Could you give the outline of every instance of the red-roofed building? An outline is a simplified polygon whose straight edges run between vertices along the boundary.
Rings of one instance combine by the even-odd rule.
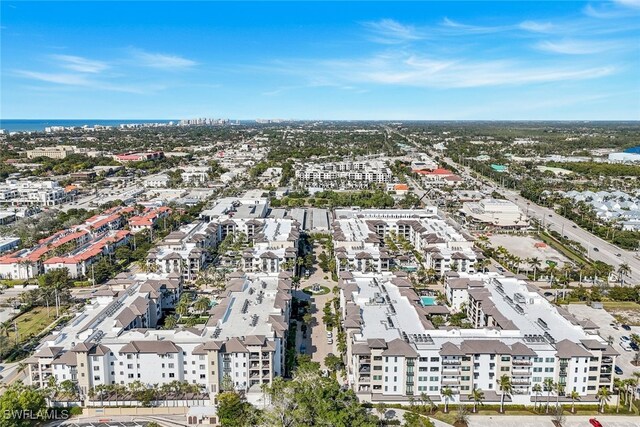
[[[438,168],[430,171],[426,170],[413,171],[421,176],[423,183],[430,186],[438,186],[443,185],[456,186],[463,182],[462,178],[451,171],[447,169],[442,168]]]
[[[160,220],[169,216],[172,212],[170,208],[165,206],[162,206],[157,208],[146,208],[144,212],[140,215],[131,217],[128,221],[131,230],[134,234],[144,230],[150,229]]]
[[[50,258],[43,262],[44,271],[47,272],[54,269],[65,268],[69,270],[70,277],[75,278],[89,275],[89,269],[91,265],[96,262],[103,256],[114,253],[116,248],[120,246],[128,243],[131,233],[127,230],[118,230],[95,240],[88,245],[66,256]]]
[[[152,160],[157,160],[165,157],[163,151],[157,151],[155,152],[140,152],[126,153],[114,155],[114,159],[122,163],[143,161]]]

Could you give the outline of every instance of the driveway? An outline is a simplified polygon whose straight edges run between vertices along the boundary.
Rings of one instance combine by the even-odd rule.
[[[632,377],[632,373],[640,370],[640,367],[634,367],[631,363],[635,354],[635,351],[625,351],[620,345],[620,337],[625,336],[629,336],[632,334],[640,334],[640,327],[636,326],[631,326],[631,331],[626,331],[619,327],[615,330],[610,323],[617,323],[616,319],[604,309],[595,309],[585,304],[569,304],[568,311],[580,320],[588,319],[600,326],[599,333],[605,340],[610,336],[614,338],[613,348],[620,353],[616,360],[616,365],[623,369],[623,374],[618,376],[624,378],[628,378]],[[640,425],[640,419],[637,424]]]
[[[308,337],[305,341],[306,353],[311,355],[313,361],[319,362],[322,368],[325,369],[324,358],[330,353],[336,354],[335,348],[336,344],[336,331],[333,329],[333,344],[328,344],[327,339],[327,330],[322,320],[323,314],[323,309],[326,303],[334,297],[330,291],[328,294],[322,295],[306,296],[310,302],[310,307],[313,317],[313,321],[312,325],[308,325]],[[331,289],[338,284],[330,279],[324,279],[325,276],[330,276],[330,273],[325,273],[315,264],[315,269],[308,279],[303,279],[300,284],[300,289],[316,284]],[[314,253],[317,259],[322,250],[321,246],[316,243],[314,246]]]

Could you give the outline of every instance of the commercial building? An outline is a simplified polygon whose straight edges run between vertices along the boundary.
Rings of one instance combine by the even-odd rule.
[[[424,393],[435,402],[442,402],[444,390],[452,390],[451,403],[468,403],[471,390],[480,389],[485,393],[485,403],[498,403],[501,398],[499,379],[506,374],[514,390],[505,397],[505,403],[532,405],[538,396],[532,387],[544,384],[547,379],[564,386],[557,399],[562,402],[571,401],[567,396],[574,390],[580,395],[582,403],[596,403],[596,392],[602,387],[613,389],[613,373],[617,352],[596,333],[597,326],[590,321],[580,322],[563,309],[553,305],[531,285],[517,278],[500,276],[494,273],[482,274],[447,273],[447,290],[457,295],[448,303],[455,304],[461,293],[469,326],[436,328],[431,321],[435,313],[440,316],[444,312],[422,302],[407,280],[390,272],[376,273],[344,273],[339,282],[343,324],[347,337],[347,381],[363,401],[405,402]],[[557,391],[543,389],[555,397]]]
[[[209,181],[209,173],[212,167],[206,166],[191,166],[183,168],[181,176],[184,183],[188,183],[196,185],[201,185]]]
[[[44,147],[40,147],[30,150],[26,151],[27,158],[31,159],[39,157],[48,157],[54,159],[63,159],[75,152],[75,147],[71,146],[59,145],[58,146]]]
[[[614,153],[609,153],[608,158],[609,162],[614,163],[640,163],[640,153],[635,152],[618,152]]]
[[[70,196],[66,193],[64,188],[54,181],[40,181],[26,180],[7,179],[4,184],[0,184],[0,204],[5,204],[15,206],[44,206],[42,207],[56,206],[69,200]]]
[[[465,219],[468,225],[472,225],[477,227],[490,228],[515,229],[526,228],[529,226],[529,219],[520,209],[517,205],[510,201],[499,199],[484,199],[477,202],[465,202],[459,212]]]

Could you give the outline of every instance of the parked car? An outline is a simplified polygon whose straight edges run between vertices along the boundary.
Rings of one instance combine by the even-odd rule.
[[[627,336],[621,336],[620,339],[621,341],[625,341],[629,342],[632,340]]]
[[[638,346],[638,345],[635,341],[631,341],[629,344],[633,351],[638,351],[640,350],[640,346]]]
[[[327,338],[332,338],[332,333],[333,332],[329,331],[327,333]]]
[[[599,252],[599,249],[596,247],[595,247],[592,249],[596,252]]]
[[[572,227],[573,228],[577,228],[577,225],[574,224]]]
[[[618,257],[621,257],[623,255],[620,253],[616,253],[617,258]]]
[[[306,347],[305,345],[301,345],[300,349],[300,353],[303,354],[307,353],[306,352]]]
[[[589,423],[594,427],[603,427],[603,426],[597,419],[593,418],[591,419],[589,419]]]
[[[327,344],[331,345],[333,344],[333,340],[332,338],[328,338],[327,340]]]
[[[629,331],[631,330],[631,327],[630,326],[626,324],[622,324],[621,326],[624,330]]]
[[[552,292],[547,292],[549,291],[545,292],[544,291],[544,296],[546,297],[550,297],[554,295]]]
[[[621,375],[623,374],[623,370],[618,366],[616,365],[614,369],[615,370],[615,374],[617,375]]]
[[[626,351],[631,351],[632,349],[630,341],[625,341],[621,340],[620,342],[620,346]]]

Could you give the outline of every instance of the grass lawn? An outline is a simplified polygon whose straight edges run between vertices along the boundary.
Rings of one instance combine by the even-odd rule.
[[[640,310],[640,304],[630,301],[604,301],[602,303],[605,310]]]
[[[55,307],[50,309],[50,314],[47,315],[47,307],[36,307],[31,310],[18,316],[15,320],[17,323],[19,333],[20,341],[23,341],[29,337],[37,335],[41,332],[56,319],[56,312]],[[15,332],[13,328],[11,328],[9,334],[9,340],[15,340]]]

